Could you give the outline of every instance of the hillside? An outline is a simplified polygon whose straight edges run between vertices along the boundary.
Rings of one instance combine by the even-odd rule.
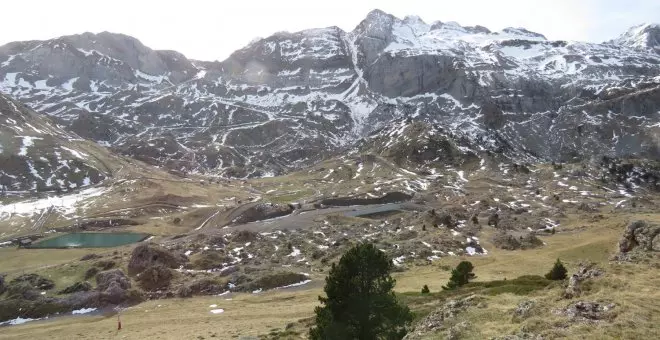
[[[88,154],[85,150],[91,147],[89,143],[77,136],[62,129],[48,119],[5,95],[0,95],[0,184],[3,195],[19,195],[26,192],[42,192],[47,191],[59,193],[91,186],[97,184],[111,175],[101,160],[94,154]]]
[[[375,9],[350,33],[334,27],[290,33],[282,32],[250,43],[222,62],[213,63],[190,60],[176,52],[151,50],[134,38],[114,33],[83,34],[42,41],[16,42],[0,47],[0,88],[79,135],[106,145],[121,153],[155,165],[186,172],[219,173],[233,177],[258,177],[297,170],[345,150],[353,141],[387,125],[393,119],[409,117],[435,124],[492,152],[511,151],[508,156],[519,160],[531,157],[545,161],[569,161],[576,157],[637,155],[658,159],[657,145],[660,80],[660,57],[657,53],[657,25],[647,25],[631,29],[610,42],[601,44],[547,40],[543,35],[520,28],[508,28],[495,33],[482,26],[464,27],[452,22],[426,23],[417,17],[398,18]]]

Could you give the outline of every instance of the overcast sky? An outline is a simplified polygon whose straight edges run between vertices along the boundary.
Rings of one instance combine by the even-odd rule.
[[[109,31],[134,36],[151,48],[176,50],[191,58],[205,60],[223,60],[233,51],[244,46],[256,37],[266,37],[277,31],[297,31],[308,28],[335,26],[350,31],[373,9],[378,8],[401,18],[407,15],[418,15],[428,23],[435,21],[456,21],[462,25],[481,25],[495,31],[509,26],[526,28],[543,34],[550,39],[575,40],[599,42],[614,38],[631,26],[643,23],[660,23],[660,0],[399,0],[313,0],[233,0],[229,1],[213,0],[103,0],[23,0],[19,1],[3,1],[0,19],[0,44],[20,40],[45,39],[88,31],[93,32]]]

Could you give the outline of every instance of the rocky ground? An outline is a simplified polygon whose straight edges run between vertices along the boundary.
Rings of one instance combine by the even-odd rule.
[[[657,210],[657,167],[652,163],[634,160],[603,159],[597,162],[566,164],[531,164],[499,163],[487,156],[476,156],[472,162],[438,167],[433,163],[415,168],[407,168],[379,155],[359,154],[327,161],[309,170],[276,179],[261,179],[242,182],[206,178],[194,181],[168,182],[175,179],[167,173],[156,179],[130,179],[135,173],[123,169],[117,184],[105,190],[108,200],[97,199],[85,210],[78,210],[89,217],[60,215],[56,219],[62,226],[55,233],[73,230],[112,231],[122,230],[151,232],[155,237],[135,247],[124,247],[116,251],[102,251],[44,267],[34,266],[6,271],[2,287],[3,320],[36,318],[88,308],[124,307],[152,299],[174,299],[225,294],[257,293],[272,290],[318,287],[330,263],[337,260],[350,245],[363,241],[373,242],[390,256],[403,277],[421,268],[436,268],[461,257],[478,261],[500,255],[543,251],[555,238],[588,231],[595,225],[606,224],[614,217],[618,220],[651,215]],[[570,279],[562,295],[570,304],[552,310],[553,315],[567,315],[570,320],[610,320],[617,303],[605,301],[578,300],[589,283],[602,275],[602,270],[585,263]],[[653,261],[659,237],[654,222],[638,222],[617,233],[624,234],[614,261]],[[438,333],[467,334],[475,327],[459,317],[450,323],[458,312],[440,310],[429,314],[408,337],[414,339]],[[1,222],[8,232],[16,219],[37,222],[41,215],[11,214]],[[221,191],[224,187],[243,195],[219,195],[215,203],[202,193]],[[112,206],[110,197],[123,197],[124,206]],[[18,232],[15,242],[37,235]],[[131,189],[136,183],[143,183],[143,191]],[[446,300],[452,306],[473,305]],[[531,302],[520,309],[533,308]],[[12,244],[4,251],[15,251]]]

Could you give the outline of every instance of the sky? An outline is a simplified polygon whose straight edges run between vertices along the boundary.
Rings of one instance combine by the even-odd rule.
[[[255,38],[268,36],[279,31],[299,31],[303,29],[334,26],[350,31],[364,19],[369,11],[377,8],[401,18],[410,15],[420,16],[427,24],[436,21],[455,21],[464,26],[483,25],[494,31],[507,27],[522,27],[543,34],[549,39],[600,42],[615,38],[632,26],[644,23],[660,23],[660,0],[403,0],[324,0],[249,0],[245,1],[199,0],[103,0],[24,0],[2,2],[0,45],[13,41],[26,40],[42,40],[72,34],[107,31],[131,35],[153,49],[177,50],[190,58],[201,60],[223,60],[234,51],[243,47]]]

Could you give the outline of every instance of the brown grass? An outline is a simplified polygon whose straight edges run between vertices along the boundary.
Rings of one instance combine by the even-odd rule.
[[[44,321],[28,323],[21,326],[5,328],[0,333],[0,339],[32,338],[37,339],[188,339],[229,339],[236,338],[240,335],[254,335],[266,334],[275,329],[283,329],[287,323],[296,321],[309,317],[317,303],[318,289],[293,292],[271,292],[257,295],[241,294],[228,301],[223,297],[202,297],[187,299],[177,299],[149,301],[121,312],[122,330],[117,333],[117,321],[116,316],[101,317],[103,316],[77,318],[73,317],[61,318],[54,321]],[[212,303],[225,310],[223,314],[214,314],[210,313]]]

